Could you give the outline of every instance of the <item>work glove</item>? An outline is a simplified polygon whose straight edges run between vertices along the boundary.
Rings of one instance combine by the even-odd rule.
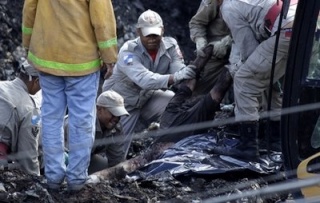
[[[195,40],[196,45],[196,49],[197,55],[203,56],[204,55],[203,50],[203,49],[208,43],[206,39],[207,38],[201,37],[197,37]]]
[[[207,40],[203,37],[198,37],[195,39],[196,47],[197,51],[202,49],[203,48],[207,45]]]
[[[215,41],[208,43],[213,45],[213,55],[218,58],[224,58],[227,54],[231,47],[232,43],[232,39],[229,34],[227,36],[218,41]]]
[[[196,73],[194,69],[191,67],[195,67],[193,65],[189,65],[187,66],[182,69],[178,71],[173,74],[174,78],[173,77],[174,83],[179,83],[180,81],[190,79],[194,79],[196,77]]]

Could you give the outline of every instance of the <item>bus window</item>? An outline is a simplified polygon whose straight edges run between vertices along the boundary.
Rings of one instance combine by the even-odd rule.
[[[311,146],[316,149],[320,148],[320,117],[319,117],[316,124],[311,137]]]
[[[320,14],[319,14],[317,22],[317,24],[314,37],[313,45],[312,49],[312,53],[308,72],[307,79],[314,80],[320,80],[320,42]]]

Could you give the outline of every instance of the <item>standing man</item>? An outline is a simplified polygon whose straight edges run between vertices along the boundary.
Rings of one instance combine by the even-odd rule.
[[[119,123],[121,117],[129,115],[124,106],[124,102],[123,97],[116,92],[111,90],[107,90],[109,91],[102,92],[97,99],[96,107],[97,113],[96,121],[95,140],[94,145],[92,151],[88,174],[96,172],[115,165],[125,160],[124,141],[124,136],[122,128],[121,123]],[[66,117],[64,125],[65,134],[65,138],[68,139],[69,120],[67,116]]]
[[[229,55],[230,57],[230,63],[235,63],[239,58],[237,51],[232,44],[232,40],[230,36],[230,31],[226,24],[223,20],[221,16],[220,9],[219,0],[202,0],[197,12],[191,19],[189,23],[190,35],[191,40],[196,43],[197,54],[202,54],[202,49],[209,44],[213,44],[213,50],[211,59],[209,60],[204,69],[199,80],[197,81],[197,85],[193,93],[194,95],[205,94],[210,92],[211,88],[215,83],[217,81],[218,77],[223,70],[225,66],[229,63]],[[231,95],[232,91],[228,95],[227,102],[232,104],[233,100],[233,95]]]
[[[168,87],[185,79],[193,79],[196,75],[194,70],[184,64],[183,58],[179,47],[176,40],[170,37],[163,37],[164,29],[162,20],[159,14],[151,10],[147,10],[139,16],[137,24],[137,32],[139,37],[133,40],[127,41],[121,48],[119,52],[119,58],[113,71],[113,75],[103,83],[103,91],[110,90],[114,90],[124,97],[125,106],[130,115],[126,117],[122,117],[120,121],[122,123],[126,139],[125,149],[127,154],[138,119],[143,119],[148,123],[158,120],[170,100],[174,94],[172,91],[166,90]]]
[[[88,176],[87,171],[94,139],[96,111],[95,105],[101,66],[112,69],[112,64],[116,62],[117,53],[116,23],[111,0],[69,1],[43,0],[25,0],[23,10],[23,21],[22,25],[23,39],[23,45],[28,51],[28,59],[40,72],[40,82],[42,89],[42,141],[44,156],[45,175],[48,188],[55,190],[59,189],[62,182],[66,179],[68,190],[73,191],[81,190]],[[69,163],[67,167],[64,163],[64,138],[63,125],[66,108],[68,108],[69,122]]]
[[[251,161],[257,161],[259,157],[258,144],[258,136],[259,128],[258,124],[259,118],[259,113],[258,109],[259,105],[259,99],[264,91],[268,89],[271,76],[271,71],[276,39],[276,32],[280,32],[279,42],[277,50],[277,55],[273,79],[274,82],[278,81],[284,74],[286,65],[292,27],[294,19],[297,1],[291,0],[291,4],[286,18],[282,20],[281,29],[278,30],[282,5],[282,1],[272,0],[258,0],[254,1],[242,0],[223,0],[221,7],[222,16],[231,31],[235,43],[240,50],[241,60],[239,63],[230,68],[234,74],[235,116],[236,120],[240,123],[240,141],[237,146],[230,148],[219,146],[215,151],[218,153],[232,156]],[[273,109],[278,115],[270,118],[271,120],[272,139],[280,142],[280,124],[281,98],[279,94],[273,94],[272,99]]]
[[[36,175],[40,175],[40,169],[38,149],[39,145],[38,141],[39,137],[39,132],[40,112],[31,96],[40,90],[39,79],[39,72],[35,69],[25,60],[20,66],[20,72],[17,78],[12,81],[0,81],[0,110],[1,114],[0,119],[0,163],[5,168],[10,161],[17,162],[21,169],[30,174]]]

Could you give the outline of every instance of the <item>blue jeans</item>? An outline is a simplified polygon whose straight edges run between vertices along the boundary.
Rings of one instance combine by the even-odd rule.
[[[45,176],[47,179],[48,184],[61,184],[66,177],[67,185],[80,185],[84,183],[88,175],[87,171],[90,160],[91,150],[93,145],[95,129],[96,107],[95,108],[100,71],[88,75],[76,77],[66,77],[56,76],[40,73],[40,82],[43,97],[41,110],[42,128],[42,141],[44,157]],[[63,123],[67,107],[69,118],[69,163],[67,168],[64,161],[64,140]]]

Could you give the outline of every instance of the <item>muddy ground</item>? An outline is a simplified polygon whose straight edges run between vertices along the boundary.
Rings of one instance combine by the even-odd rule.
[[[130,203],[134,202],[141,203],[158,203],[162,202],[171,203],[190,203],[215,202],[212,198],[225,197],[236,194],[240,195],[249,192],[256,192],[268,188],[271,184],[275,184],[284,180],[284,175],[280,172],[276,174],[263,175],[249,170],[242,170],[211,175],[205,174],[188,174],[172,175],[168,172],[164,172],[151,176],[147,176],[136,181],[127,177],[115,180],[105,180],[97,184],[87,184],[83,189],[76,193],[68,193],[65,183],[59,191],[47,191],[44,177],[33,176],[26,174],[19,170],[16,169],[12,170],[4,170],[0,171],[0,202],[39,202],[43,203],[66,202],[83,202]],[[285,202],[289,199],[292,199],[288,193],[272,193],[272,195],[266,196],[259,195],[240,198],[229,202],[254,203],[264,203]],[[151,137],[147,138],[134,140],[130,149],[128,158],[134,157],[148,148],[154,139]],[[216,117],[223,114],[219,112]],[[220,128],[215,128],[215,130],[220,130]],[[225,118],[220,116],[219,118]]]
[[[173,177],[170,175],[161,178],[156,177],[141,181],[133,182],[126,179],[114,181],[105,181],[96,185],[88,185],[78,193],[74,194],[69,194],[64,186],[60,192],[48,192],[43,185],[45,185],[43,177],[36,177],[28,175],[18,170],[2,170],[0,173],[0,202],[108,202],[112,203],[121,202],[153,203],[154,202],[186,202],[199,203],[209,198],[236,193],[240,193],[266,187],[272,182],[264,177],[255,173],[247,171],[213,176],[192,176]],[[120,1],[113,1],[115,11],[117,18],[117,23],[119,46],[125,41],[135,37],[135,23],[140,13],[146,9],[150,8],[160,13],[163,18],[165,26],[165,35],[169,35],[175,37],[179,43],[187,63],[194,58],[194,46],[189,37],[188,22],[198,7],[200,0],[181,0],[177,1],[167,0],[160,1],[140,0],[122,0]],[[15,78],[15,70],[18,60],[24,54],[21,48],[21,13],[23,0],[0,0],[0,80],[10,80]],[[149,145],[152,139],[134,140],[129,155],[131,157],[135,156]],[[271,197],[254,197],[241,199],[237,202],[275,202],[281,199],[280,195],[276,194]],[[282,195],[283,198],[288,195]]]
[[[18,170],[5,170],[0,173],[0,202],[39,202],[43,203],[54,202],[99,202],[114,203],[119,202],[124,203],[128,202],[147,203],[165,202],[172,203],[199,203],[205,201],[214,202],[209,200],[215,197],[244,193],[250,191],[258,190],[262,188],[268,187],[268,184],[277,182],[273,180],[269,180],[268,176],[262,176],[252,172],[246,171],[216,175],[194,176],[182,176],[174,177],[169,174],[161,177],[153,177],[140,181],[131,181],[128,179],[124,179],[112,181],[104,181],[100,183],[87,185],[80,191],[76,193],[69,193],[64,185],[60,191],[56,192],[45,189],[45,182],[42,176],[38,177],[28,175]],[[282,202],[287,198],[287,194],[273,194],[272,196],[266,197],[259,196],[243,198],[233,202],[267,203]],[[135,142],[134,145],[142,144],[141,140],[139,143]],[[144,148],[141,145],[136,147]]]

